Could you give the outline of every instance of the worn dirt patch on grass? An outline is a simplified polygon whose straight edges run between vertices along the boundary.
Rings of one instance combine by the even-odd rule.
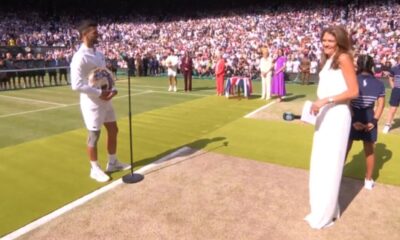
[[[372,191],[364,190],[362,181],[344,178],[342,182],[340,201],[342,216],[332,227],[319,231],[311,229],[302,219],[309,212],[308,199],[308,171],[259,162],[215,153],[197,152],[190,155],[167,161],[158,168],[147,173],[143,182],[133,185],[122,185],[78,208],[25,235],[21,239],[167,239],[283,239],[288,240],[293,239],[400,239],[400,207],[400,187],[378,184]]]

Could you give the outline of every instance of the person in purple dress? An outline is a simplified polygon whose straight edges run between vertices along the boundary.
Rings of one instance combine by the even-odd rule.
[[[282,49],[278,49],[277,55],[278,55],[275,61],[274,73],[273,74],[272,84],[271,95],[276,96],[278,97],[277,101],[279,102],[283,99],[281,98],[286,95],[285,83],[284,79],[284,75],[286,64],[286,58],[283,54],[283,53]]]

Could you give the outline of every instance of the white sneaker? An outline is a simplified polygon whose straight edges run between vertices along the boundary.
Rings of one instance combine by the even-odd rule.
[[[127,170],[131,168],[131,165],[126,163],[120,162],[118,160],[113,164],[112,165],[109,161],[107,164],[106,171],[104,172],[112,172],[124,170]]]
[[[100,168],[91,168],[90,177],[94,179],[99,182],[106,182],[110,180],[110,177],[103,172]]]
[[[172,91],[172,86],[170,85],[168,89],[168,91]]]
[[[390,130],[391,126],[391,124],[387,124],[389,123],[385,124],[383,129],[382,132],[383,134],[387,134]]]
[[[177,88],[178,87],[174,86],[173,91],[176,92],[177,92]]]
[[[370,190],[372,190],[374,186],[374,182],[373,179],[369,180],[365,179],[364,184],[364,188]]]

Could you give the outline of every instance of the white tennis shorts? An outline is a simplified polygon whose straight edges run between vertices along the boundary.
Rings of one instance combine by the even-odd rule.
[[[86,106],[81,104],[81,109],[83,117],[86,127],[89,131],[100,131],[103,124],[109,122],[115,122],[116,120],[115,112],[113,106],[110,104],[106,104],[99,107],[100,106]]]
[[[175,70],[169,69],[168,70],[168,74],[167,72],[168,76],[176,77],[177,73]]]

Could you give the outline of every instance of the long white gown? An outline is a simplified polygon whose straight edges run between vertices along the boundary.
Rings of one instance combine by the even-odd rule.
[[[338,202],[338,197],[347,145],[351,122],[351,116],[349,108],[347,104],[328,104],[321,109],[316,122],[311,156],[310,169],[309,188],[311,212],[304,218],[312,228],[319,229],[332,225],[334,219],[340,217],[340,210]],[[317,93],[318,98],[320,99],[337,95],[347,90],[347,85],[340,69],[335,70],[330,68],[332,62],[329,58],[318,76],[320,77]]]

